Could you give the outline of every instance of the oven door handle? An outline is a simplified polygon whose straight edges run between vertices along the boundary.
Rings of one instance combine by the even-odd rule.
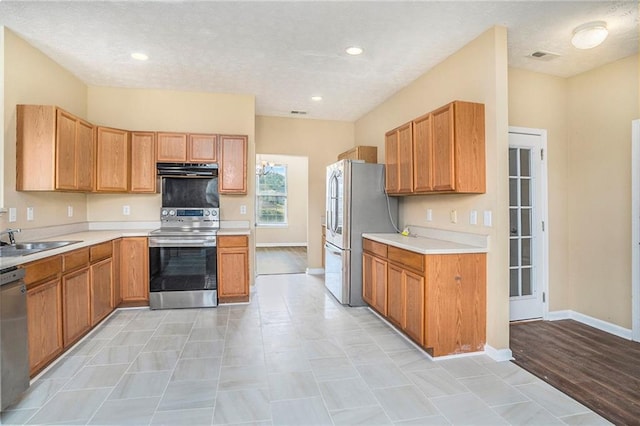
[[[186,247],[216,247],[216,241],[201,239],[195,240],[193,239],[185,240],[167,239],[159,238],[149,238],[149,247],[179,247],[177,248]]]

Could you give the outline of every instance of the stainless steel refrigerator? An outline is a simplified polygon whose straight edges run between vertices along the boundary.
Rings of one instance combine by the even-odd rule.
[[[326,200],[325,285],[341,304],[353,306],[365,306],[362,296],[362,233],[369,232],[395,232],[398,225],[398,199],[393,197],[387,197],[384,191],[384,165],[351,160],[341,160],[327,167]]]

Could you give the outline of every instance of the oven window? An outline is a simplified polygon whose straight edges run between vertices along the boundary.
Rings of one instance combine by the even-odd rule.
[[[206,207],[219,208],[218,177],[208,178],[192,178],[162,177],[162,207],[197,207],[202,208]]]
[[[182,248],[170,247],[150,247],[149,252],[150,278],[150,292],[167,291],[217,290],[216,247],[186,247]]]

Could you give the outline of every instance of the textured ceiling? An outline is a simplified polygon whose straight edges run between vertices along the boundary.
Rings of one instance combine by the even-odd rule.
[[[0,25],[4,25],[90,85],[137,88],[150,88],[223,93],[243,93],[256,95],[256,114],[263,115],[289,116],[291,110],[307,111],[306,118],[355,120],[495,24],[508,27],[508,58],[511,66],[564,77],[574,75],[638,52],[638,1],[514,1],[478,2],[447,1],[379,2],[348,1],[227,2],[219,1],[41,2],[0,0]],[[610,30],[609,38],[599,47],[585,52],[570,45],[571,31],[578,25],[594,20],[605,20]],[[533,59],[527,56],[540,49],[560,56],[550,61]],[[360,45],[366,50],[360,57],[349,57],[343,50],[350,45]],[[141,50],[151,56],[147,62],[132,61],[130,53]],[[323,95],[322,102],[312,102],[312,95]]]

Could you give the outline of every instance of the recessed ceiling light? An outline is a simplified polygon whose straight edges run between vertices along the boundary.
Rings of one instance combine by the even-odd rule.
[[[602,21],[594,21],[579,26],[574,29],[571,41],[574,46],[579,49],[591,49],[601,44],[608,36],[608,32],[606,22]]]
[[[137,60],[144,61],[148,60],[148,55],[138,52],[134,52],[136,53],[132,53],[131,56],[132,58]]]
[[[360,47],[354,46],[352,46],[345,49],[346,53],[350,55],[355,55],[353,56],[359,55],[363,53],[363,49]]]
[[[321,101],[323,99],[322,96],[313,96],[312,95],[311,100],[316,101]]]

